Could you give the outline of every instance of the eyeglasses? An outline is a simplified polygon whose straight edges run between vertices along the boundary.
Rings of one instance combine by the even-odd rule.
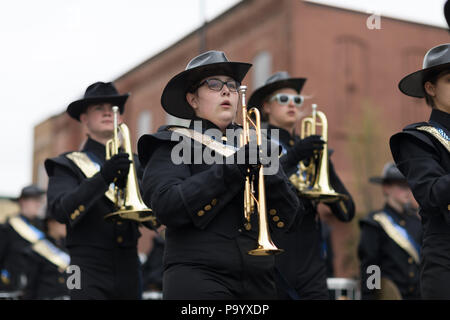
[[[285,105],[289,104],[289,100],[293,102],[295,106],[300,107],[303,103],[304,101],[304,97],[300,95],[296,95],[279,93],[279,94],[274,95],[269,101],[275,101],[275,100],[281,105]]]
[[[234,80],[223,81],[219,79],[211,78],[213,79],[207,79],[201,82],[197,87],[198,88],[205,84],[206,83],[209,89],[210,89],[214,91],[221,91],[224,85],[226,85],[228,89],[232,92],[237,92],[238,88],[240,85],[240,83]]]

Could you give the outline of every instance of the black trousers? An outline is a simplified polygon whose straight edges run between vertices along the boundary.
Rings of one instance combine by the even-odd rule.
[[[72,300],[90,300],[141,299],[142,292],[141,285],[141,270],[136,248],[124,248],[104,249],[84,246],[70,249],[71,260],[70,264],[80,267],[81,285],[79,289],[75,288],[70,290],[70,296]]]
[[[438,259],[441,257],[428,257],[424,256],[426,257],[422,257],[421,268],[420,283],[421,295],[422,299],[443,300],[450,300],[450,261],[443,261],[449,259]],[[445,255],[444,251],[442,255]]]
[[[226,254],[220,260],[226,259],[228,262],[221,264],[211,260],[211,263],[199,263],[198,261],[205,261],[199,257],[197,261],[173,263],[165,269],[163,277],[163,299],[172,300],[240,300],[244,299],[251,300],[257,299],[261,300],[276,299],[276,289],[274,279],[274,256],[251,256],[247,252],[255,247],[255,240],[244,237],[239,237],[234,239],[235,249],[234,254]],[[220,250],[215,250],[210,254],[213,256]]]

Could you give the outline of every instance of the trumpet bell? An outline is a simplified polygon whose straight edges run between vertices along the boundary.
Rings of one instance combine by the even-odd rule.
[[[268,244],[262,245],[260,244],[259,243],[257,248],[249,251],[248,252],[249,255],[260,256],[275,255],[284,252],[284,251],[285,250],[277,248],[272,242],[272,244]]]
[[[104,220],[133,220],[139,222],[145,222],[150,221],[155,229],[160,226],[152,210],[145,205],[141,196],[132,152],[129,129],[124,123],[118,125],[118,116],[119,108],[115,106],[113,107],[114,117],[114,134],[113,139],[109,140],[106,145],[106,159],[110,159],[113,155],[118,154],[120,142],[118,138],[119,131],[122,135],[123,139],[123,148],[125,153],[127,153],[131,162],[126,182],[126,186],[121,188],[115,186],[114,198],[116,211],[115,211],[104,216]]]
[[[328,124],[327,119],[324,113],[316,110],[317,105],[313,104],[312,107],[313,111],[311,116],[304,119],[302,121],[301,135],[302,139],[313,134],[316,134],[316,126],[322,126],[322,137],[325,142],[323,146],[323,150],[314,154],[306,166],[300,161],[299,165],[300,173],[291,175],[289,179],[296,188],[301,196],[313,200],[326,203],[331,203],[349,199],[348,195],[336,192],[330,185],[329,172],[327,140],[328,138]]]
[[[318,188],[319,189],[315,189],[303,190],[301,193],[302,196],[309,199],[313,200],[317,200],[321,202],[328,203],[336,202],[342,200],[347,200],[348,196],[344,194],[338,193],[331,189],[329,190],[320,189]]]
[[[116,218],[122,219],[133,220],[139,222],[143,222],[150,221],[155,228],[158,224],[156,219],[153,214],[152,210],[145,207],[139,208],[133,205],[123,206],[123,207],[116,211],[106,215],[104,219],[110,219],[112,220]]]

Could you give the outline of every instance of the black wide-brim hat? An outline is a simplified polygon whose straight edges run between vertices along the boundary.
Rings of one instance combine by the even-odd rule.
[[[31,185],[30,185],[23,187],[19,196],[20,197],[14,198],[12,198],[13,201],[17,201],[21,199],[39,197],[45,194],[47,192],[46,191],[38,187],[37,185],[33,184]]]
[[[223,75],[228,76],[241,83],[250,68],[252,64],[240,62],[230,62],[222,51],[208,51],[192,59],[187,65],[186,69],[172,78],[167,84],[164,89],[161,98],[161,102],[162,106],[167,113],[180,118],[191,119],[195,116],[194,111],[186,99],[186,94],[193,86],[197,84],[203,79],[210,76],[219,75]]]
[[[450,44],[448,43],[431,48],[424,57],[423,64],[423,68],[404,77],[398,84],[400,91],[406,95],[419,98],[425,97],[424,83],[429,79],[431,75],[434,75],[439,72],[450,68]]]
[[[295,90],[300,93],[307,79],[305,78],[292,78],[287,71],[280,71],[270,76],[266,81],[264,85],[254,91],[250,97],[248,101],[248,107],[254,107],[261,108],[263,103],[266,98],[274,92],[280,89],[285,88],[291,88]]]
[[[404,176],[393,162],[388,162],[390,163],[385,164],[384,169],[383,167],[382,175],[377,177],[373,177],[369,178],[370,183],[381,184],[392,182],[407,182],[406,178]]]
[[[85,110],[88,106],[93,104],[100,103],[104,103],[108,102],[114,105],[114,106],[118,106],[121,114],[123,113],[125,103],[129,96],[129,93],[121,95],[117,90],[111,81],[106,83],[102,82],[96,82],[88,87],[85,92],[84,98],[70,103],[66,110],[69,115],[76,120],[80,121],[80,116]]]

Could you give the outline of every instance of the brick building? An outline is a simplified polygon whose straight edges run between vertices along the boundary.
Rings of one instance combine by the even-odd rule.
[[[254,63],[244,82],[249,86],[249,93],[275,71],[286,70],[292,75],[308,78],[303,90],[308,108],[314,102],[327,115],[329,126],[329,145],[334,151],[332,159],[337,171],[355,199],[358,217],[381,205],[381,191],[367,183],[369,176],[379,174],[385,162],[391,159],[387,138],[408,123],[425,119],[429,111],[422,100],[406,97],[397,88],[397,83],[404,75],[418,69],[427,50],[437,44],[448,42],[448,31],[445,29],[381,17],[381,29],[368,29],[366,23],[368,14],[297,0],[244,0],[207,24],[203,40],[201,30],[194,31],[176,43],[114,80],[120,92],[132,92],[127,104],[124,119],[131,131],[133,143],[144,133],[153,132],[162,124],[182,122],[164,113],[160,103],[160,96],[165,85],[172,76],[183,70],[190,59],[199,53],[200,46],[204,44],[206,50],[215,49],[225,51],[230,60]],[[33,181],[45,186],[47,181],[43,167],[43,159],[80,147],[85,138],[78,124],[62,112],[35,127],[35,139]],[[357,218],[352,224],[343,224],[336,221],[323,209],[321,213],[332,229],[332,237],[335,254],[334,264],[336,276],[357,276],[356,248],[358,236]],[[141,245],[146,246],[144,237]]]

